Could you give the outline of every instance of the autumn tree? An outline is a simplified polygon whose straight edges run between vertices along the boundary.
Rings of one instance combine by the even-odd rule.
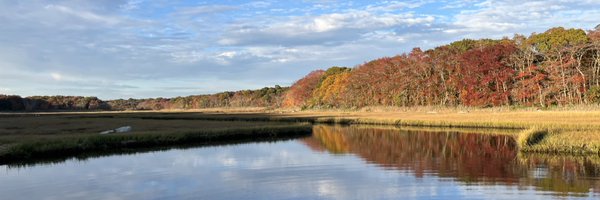
[[[540,67],[549,73],[550,84],[548,84],[549,88],[545,88],[551,96],[552,102],[560,105],[576,103],[582,103],[584,97],[586,86],[586,77],[582,69],[578,65],[574,54],[579,46],[584,45],[589,42],[586,32],[580,29],[567,29],[560,27],[549,29],[549,30],[541,34],[533,34],[528,38],[527,42],[535,52],[539,53],[544,58]]]
[[[395,97],[401,96],[405,86],[401,85],[407,83],[404,76],[407,72],[408,68],[406,62],[406,55],[401,55],[397,56],[381,58],[364,64],[357,67],[353,70],[348,79],[347,91],[344,92],[345,106],[350,107],[361,107],[371,105],[393,105]]]
[[[461,87],[461,100],[463,104],[471,106],[489,106],[508,105],[510,102],[510,92],[514,77],[514,70],[509,63],[510,56],[517,50],[513,43],[502,43],[491,46],[485,47],[481,49],[472,49],[463,54],[460,61],[462,65],[461,72],[464,76]]]
[[[310,105],[313,106],[336,107],[340,107],[341,102],[344,101],[342,94],[347,84],[351,69],[344,67],[332,67],[326,70],[322,78],[323,79],[318,85],[313,92],[312,97],[310,101]]]
[[[303,107],[307,106],[308,100],[312,98],[312,94],[315,89],[322,80],[322,78],[326,71],[320,70],[315,70],[310,73],[303,78],[294,83],[287,92],[285,96],[284,105],[286,107]]]

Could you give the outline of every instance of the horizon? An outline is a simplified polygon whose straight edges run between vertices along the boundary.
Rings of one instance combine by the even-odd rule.
[[[304,1],[300,2],[234,1],[201,3],[193,1],[148,1],[138,0],[102,2],[90,1],[56,1],[50,2],[30,0],[16,3],[0,2],[0,19],[4,26],[0,33],[0,79],[0,94],[11,94],[23,96],[95,96],[103,100],[137,98],[167,98],[278,86],[287,87],[311,71],[336,66],[352,67],[377,58],[405,53],[416,47],[428,49],[462,39],[500,38],[517,34],[528,35],[558,26],[588,30],[597,27],[600,11],[594,9],[600,2],[584,1],[531,1],[522,6],[512,6],[517,1],[412,1],[408,2],[390,1]]]

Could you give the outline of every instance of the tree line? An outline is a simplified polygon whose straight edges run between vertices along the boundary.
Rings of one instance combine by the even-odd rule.
[[[338,67],[313,71],[292,85],[284,100],[284,105],[292,107],[334,107],[357,108],[367,106],[431,106],[435,105],[450,106],[460,105],[482,107],[506,105],[533,106],[545,107],[549,106],[600,103],[600,29],[586,31],[579,29],[567,29],[558,26],[541,33],[534,33],[529,36],[517,35],[511,38],[506,37],[498,40],[486,39],[474,40],[466,39],[424,51],[415,47],[410,53],[373,60],[352,68]]]
[[[131,99],[122,99],[103,101],[95,97],[55,96],[37,96],[24,98],[12,95],[0,95],[0,110],[24,111],[53,110],[136,110],[191,109],[225,107],[269,107],[274,108],[289,107],[312,108],[358,108],[366,106],[455,106],[459,105],[481,107],[508,105],[542,107],[600,103],[600,27],[589,31],[556,27],[541,33],[534,33],[529,36],[515,34],[512,38],[471,40],[465,39],[424,51],[418,48],[404,54],[376,59],[351,68],[345,67],[332,67],[326,70],[316,70],[297,81],[290,87],[267,87],[257,90],[246,90],[213,94],[171,98]]]
[[[14,95],[0,95],[0,111],[33,111],[56,110],[107,110],[110,108],[107,103],[95,97],[67,96],[33,96],[25,98]]]
[[[208,108],[231,107],[280,107],[282,102],[283,94],[287,91],[288,87],[282,87],[278,85],[274,87],[267,87],[256,90],[244,90],[233,92],[224,92],[207,95],[196,95],[184,97],[168,98],[134,99],[121,99],[108,101],[108,103],[113,110],[150,110],[173,109],[195,109]]]
[[[272,87],[267,87],[257,90],[244,90],[233,92],[223,92],[215,94],[205,95],[197,95],[184,97],[168,98],[132,99],[120,99],[104,101],[94,97],[68,96],[40,96],[22,97],[14,95],[0,95],[0,111],[73,111],[96,110],[150,110],[173,109],[195,109],[206,108],[229,107],[280,107],[284,94],[289,87],[282,87],[278,86]]]

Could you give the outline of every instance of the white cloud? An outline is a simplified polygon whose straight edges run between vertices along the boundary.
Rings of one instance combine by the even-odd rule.
[[[9,88],[4,87],[0,87],[0,94],[8,94],[12,92],[13,90]]]
[[[61,81],[63,77],[62,76],[61,74],[57,73],[50,73],[51,78],[57,81]]]
[[[547,29],[554,26],[570,26],[582,22],[600,18],[600,12],[592,10],[584,13],[579,10],[574,15],[568,14],[576,9],[587,9],[596,6],[600,6],[600,2],[596,1],[548,0],[550,1],[526,1],[508,0],[506,1],[485,1],[478,3],[476,9],[461,11],[458,15],[454,16],[455,20],[452,28],[445,30],[448,33],[458,33],[491,32],[510,33],[518,31],[523,32],[534,30]]]
[[[239,8],[235,6],[221,5],[201,5],[203,6],[188,7],[181,9],[177,12],[175,12],[179,15],[200,15],[213,13],[217,13],[229,11],[233,11],[239,9]]]
[[[328,0],[309,0],[293,2],[261,1],[238,5],[227,5],[208,2],[190,4],[178,1],[119,0],[112,1],[56,0],[51,2],[39,0],[23,0],[17,2],[0,2],[0,69],[1,87],[22,95],[43,94],[98,95],[102,98],[176,96],[232,90],[258,88],[277,84],[288,85],[312,70],[332,66],[353,66],[375,58],[403,53],[416,46],[428,48],[466,37],[472,38],[510,36],[514,33],[540,32],[554,26],[593,28],[600,18],[599,1],[591,0],[577,1],[573,0],[521,1],[514,0],[494,1],[463,0],[450,2],[425,0],[405,1],[379,1],[359,2]],[[160,89],[174,86],[180,89]]]
[[[251,2],[245,5],[252,7],[253,8],[266,8],[272,5],[272,3],[271,2],[263,1],[254,1],[252,2]]]
[[[127,11],[138,9],[141,3],[143,3],[143,0],[130,0],[123,4],[119,6],[119,7],[124,10]]]
[[[65,6],[59,5],[51,5],[53,4],[45,6],[45,9],[55,11],[86,20],[88,20],[94,22],[104,23],[110,25],[115,25],[119,23],[120,21],[116,18],[99,15],[88,11],[76,10],[73,9]]]
[[[194,63],[203,60],[205,57],[204,53],[197,51],[182,51],[178,52],[173,52],[170,54],[173,62],[178,63]]]
[[[420,7],[427,3],[426,1],[385,1],[382,3],[374,5],[370,5],[366,7],[366,10],[373,11],[383,11],[388,12],[402,10],[409,8],[411,9]]]
[[[232,58],[237,55],[237,52],[233,51],[225,51],[227,52],[223,52],[218,55],[219,57]]]
[[[416,15],[412,13],[401,13],[397,14],[387,13],[379,13],[360,10],[350,10],[350,11],[312,16],[297,16],[267,23],[260,26],[255,26],[245,23],[235,24],[225,36],[219,41],[223,45],[270,45],[274,44],[281,45],[306,45],[342,42],[350,42],[354,40],[358,40],[362,34],[372,32],[419,25],[428,25],[435,22],[435,17],[430,15]]]

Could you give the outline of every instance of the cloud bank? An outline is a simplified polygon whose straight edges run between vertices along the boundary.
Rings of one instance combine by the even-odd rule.
[[[483,1],[469,0],[447,1],[236,1],[203,3],[194,1],[146,1],[142,0],[92,1],[58,0],[52,1],[24,0],[16,2],[0,2],[0,78],[0,93],[24,95],[77,95],[96,96],[106,99],[121,98],[166,97],[210,93],[229,90],[251,89],[276,85],[289,85],[312,70],[334,66],[353,66],[375,58],[400,54],[416,47],[431,48],[457,39],[511,36],[515,33],[526,34],[543,31],[554,26],[590,29],[600,22],[599,1],[550,0],[546,1]]]

